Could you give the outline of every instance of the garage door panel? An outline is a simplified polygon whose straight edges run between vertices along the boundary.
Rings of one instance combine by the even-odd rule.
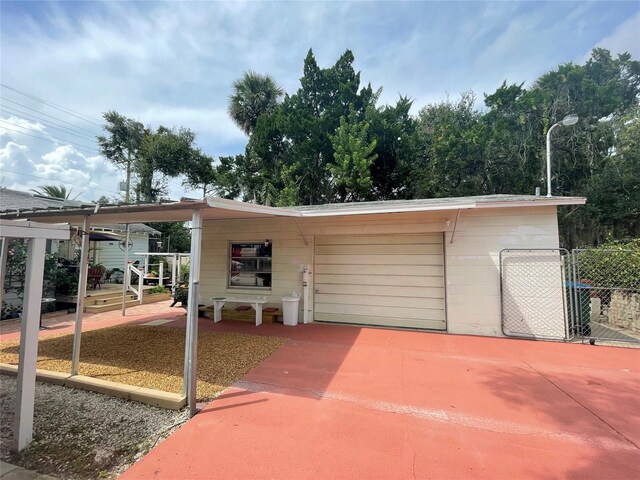
[[[442,235],[402,235],[398,236],[366,236],[316,237],[315,249],[314,304],[314,319],[324,321],[446,330],[445,314],[444,253]]]
[[[316,304],[315,311],[319,313],[358,315],[364,315],[374,317],[390,317],[412,319],[418,320],[427,318],[438,320],[444,320],[444,309],[438,309],[411,308],[401,307],[387,307],[368,305],[352,305],[330,304]]]
[[[317,236],[315,242],[316,247],[319,245],[387,245],[410,244],[431,244],[442,245],[442,237],[439,233],[432,235],[397,235],[369,236],[365,235],[359,236]]]
[[[358,305],[389,307],[405,307],[410,304],[411,308],[430,309],[444,309],[444,300],[441,298],[427,298],[405,297],[378,295],[364,295],[336,294],[322,293],[315,296],[316,305],[321,304]],[[388,293],[383,290],[381,293]]]
[[[325,264],[350,265],[359,265],[363,264],[376,265],[428,265],[439,266],[443,265],[443,260],[441,255],[316,255],[316,263]]]
[[[444,299],[444,287],[439,286],[435,287],[425,286],[389,286],[385,284],[377,285],[355,285],[333,284],[322,284],[322,286],[316,288],[316,298],[318,294],[335,294],[358,295],[377,295],[382,290],[382,295],[398,297],[435,298]]]
[[[409,267],[405,265],[351,265],[348,272],[353,275],[381,275],[385,276],[390,275],[407,275],[409,272],[411,276],[425,276],[442,279],[442,266],[430,266],[416,265]],[[345,266],[337,264],[335,265],[329,265],[315,264],[315,270],[316,274],[332,274],[341,275],[345,274]],[[441,280],[438,285],[444,284]]]
[[[446,330],[446,322],[443,320],[416,320],[404,318],[392,317],[374,317],[363,315],[326,314],[323,313],[317,313],[314,318],[319,321],[366,325],[371,325],[423,329]]]
[[[372,255],[406,255],[408,251],[413,255],[436,255],[440,256],[443,252],[443,248],[442,244],[411,244],[409,245],[322,245],[316,246],[316,255],[359,255],[363,254]]]
[[[320,285],[326,284],[343,285],[370,285],[393,286],[422,286],[426,287],[439,286],[443,285],[443,279],[436,277],[424,277],[393,275],[369,275],[316,275],[316,289]]]

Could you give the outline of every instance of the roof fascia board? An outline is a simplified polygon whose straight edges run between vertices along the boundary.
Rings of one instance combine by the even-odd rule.
[[[408,206],[392,208],[381,206],[377,208],[353,209],[342,211],[330,210],[332,211],[300,211],[303,217],[341,216],[352,215],[383,214],[419,212],[428,211],[442,211],[466,209],[471,209],[476,208],[476,203],[467,204],[428,206]]]
[[[298,217],[302,216],[300,212],[294,209],[287,209],[267,206],[259,205],[214,197],[208,197],[206,201],[209,207],[222,209],[246,213],[251,213],[275,216],[281,216]]]

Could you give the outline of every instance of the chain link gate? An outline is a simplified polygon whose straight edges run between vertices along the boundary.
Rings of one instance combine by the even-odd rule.
[[[576,307],[573,312],[573,320],[577,331],[582,334],[582,342],[600,343],[633,346],[640,346],[640,251],[634,250],[574,249],[571,256],[573,272],[573,300]]]
[[[566,249],[505,249],[500,252],[502,331],[505,336],[525,338],[555,340],[570,340],[576,328],[568,321],[567,311],[571,308],[572,297],[567,288],[571,280],[570,255]]]
[[[504,335],[513,337],[569,341],[576,337],[583,342],[640,346],[640,251],[626,250],[576,249],[570,253],[564,249],[504,249],[500,255],[502,329]]]

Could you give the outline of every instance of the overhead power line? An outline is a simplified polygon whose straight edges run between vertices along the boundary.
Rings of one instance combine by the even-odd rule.
[[[1,101],[7,101],[11,103],[15,104],[21,107],[53,119],[71,125],[74,129],[83,131],[87,132],[93,136],[96,136],[96,133],[90,130],[77,126],[72,123],[67,121],[32,108],[4,97],[0,97]],[[8,107],[4,104],[4,108],[15,108],[13,107]]]
[[[59,110],[83,120],[89,123],[91,123],[99,127],[103,126],[94,122],[100,122],[100,120],[94,117],[91,117],[82,113],[56,104],[40,98],[28,93],[18,90],[3,83],[0,83],[0,86],[24,96]]]
[[[60,125],[52,122],[39,119],[23,113],[19,114],[6,110],[6,107],[0,107],[0,111],[4,111],[5,113],[14,117],[21,118],[28,121],[35,122],[39,123],[49,128],[61,131],[67,134],[90,141],[95,142],[95,139],[87,135],[75,133],[74,132],[63,127],[52,125]]]
[[[10,131],[42,140],[47,141],[54,144],[70,144],[79,151],[88,155],[94,155],[99,154],[99,151],[92,148],[76,144],[67,140],[59,139],[52,137],[54,140],[50,139],[40,136],[27,133],[4,126],[0,127]],[[10,125],[30,131],[35,131],[10,123],[0,119],[0,122],[6,123]]]
[[[80,188],[88,189],[87,185],[83,185],[59,180],[60,179],[54,179],[47,177],[19,172],[3,169],[3,173],[4,172],[12,173],[17,175],[31,177],[50,181],[57,182],[64,185],[71,186],[82,187]],[[120,193],[113,191],[96,187],[89,187],[93,190],[97,190],[118,195]]]

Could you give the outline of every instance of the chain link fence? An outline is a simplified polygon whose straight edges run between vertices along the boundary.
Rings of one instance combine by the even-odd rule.
[[[567,320],[567,312],[571,307],[572,296],[568,294],[567,285],[570,281],[571,272],[568,251],[564,249],[505,249],[500,252],[502,327],[504,335],[523,338],[558,340],[566,340],[572,338],[574,330]]]
[[[500,254],[502,326],[504,335],[513,337],[569,341],[575,339],[584,342],[612,345],[640,346],[640,250],[609,250],[595,249],[575,249],[570,253],[564,249],[505,249]]]
[[[621,344],[640,346],[640,251],[636,250],[574,249],[572,253],[573,280],[574,284],[573,299],[576,308],[571,313],[577,333],[581,334],[583,342]]]

